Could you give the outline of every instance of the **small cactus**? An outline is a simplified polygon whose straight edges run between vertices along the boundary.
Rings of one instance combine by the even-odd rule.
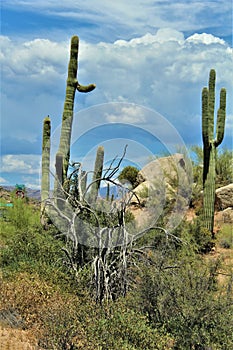
[[[220,106],[218,110],[217,116],[216,137],[214,137],[214,120],[215,98],[215,84],[216,74],[214,69],[211,69],[209,76],[209,87],[204,87],[202,91],[202,128],[203,150],[203,219],[208,230],[213,233],[214,221],[215,188],[216,168],[216,162],[217,148],[223,140],[224,134],[226,111],[226,91],[223,87],[220,92]]]
[[[42,150],[42,158],[41,179],[41,221],[44,226],[45,224],[45,200],[49,198],[50,186],[50,172],[49,174],[50,168],[50,146],[51,126],[51,122],[49,116],[48,116],[44,119],[43,124],[43,129]]]
[[[49,172],[50,166],[50,146],[51,126],[51,122],[49,116],[48,116],[44,119],[43,124],[43,129],[42,150],[42,166],[41,187],[41,197],[42,203],[49,197],[50,183],[50,176]]]
[[[104,148],[103,146],[99,146],[97,150],[95,163],[94,170],[93,179],[92,177],[91,195],[90,193],[91,202],[95,202],[97,198],[100,185],[101,181],[100,180],[102,176],[103,167],[104,159]]]

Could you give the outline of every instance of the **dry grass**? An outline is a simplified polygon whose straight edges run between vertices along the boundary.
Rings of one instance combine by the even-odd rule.
[[[0,346],[1,350],[41,350],[36,344],[36,342],[34,338],[30,333],[31,332],[19,329],[15,329],[3,326],[0,326]]]

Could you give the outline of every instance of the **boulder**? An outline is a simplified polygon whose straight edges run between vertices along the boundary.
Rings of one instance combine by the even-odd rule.
[[[226,223],[233,224],[233,208],[227,208],[223,210],[215,212],[215,221],[216,225],[220,227],[223,223]]]
[[[231,208],[225,208],[227,209],[223,210],[222,215],[224,224],[225,223],[231,223],[232,225],[233,221],[233,209]]]
[[[192,183],[192,177],[191,164],[189,160],[184,158],[185,157],[181,154],[178,153],[171,156],[159,158],[149,163],[139,171],[138,178],[138,182],[141,184],[133,190],[140,196],[140,192],[146,193],[146,190],[143,191],[143,184],[149,191],[149,197],[151,193],[152,194],[164,200],[169,201],[176,199],[177,195],[186,198],[190,196],[192,189],[191,187]]]
[[[160,158],[156,159],[153,161],[149,163],[140,171],[138,175],[140,183],[144,180],[148,180],[151,182],[162,177],[164,179],[165,177],[168,182],[177,178],[177,173],[179,174],[182,170],[185,171],[186,169],[186,162],[183,155],[178,153],[174,154],[175,155]]]
[[[216,189],[216,200],[218,204],[218,207],[222,210],[231,207],[233,207],[233,183],[230,184]]]

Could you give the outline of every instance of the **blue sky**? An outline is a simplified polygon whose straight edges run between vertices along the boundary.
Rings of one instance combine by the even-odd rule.
[[[214,68],[217,74],[216,97],[216,109],[219,102],[219,91],[221,87],[227,87],[227,109],[226,132],[222,147],[232,148],[233,101],[232,2],[228,0],[214,1],[170,1],[140,0],[130,1],[88,0],[84,1],[66,0],[59,2],[52,0],[2,0],[1,5],[1,166],[0,184],[13,185],[23,182],[27,187],[40,188],[40,170],[42,123],[45,116],[50,115],[53,133],[53,152],[56,152],[64,100],[70,38],[73,34],[80,36],[79,64],[78,79],[81,84],[96,83],[96,89],[88,94],[76,94],[72,157],[91,169],[97,145],[101,143],[106,146],[106,162],[116,155],[121,155],[125,144],[128,143],[127,161],[141,167],[150,159],[151,155],[172,150],[174,146],[181,147],[196,144],[201,145],[201,91],[208,81],[209,69]]]

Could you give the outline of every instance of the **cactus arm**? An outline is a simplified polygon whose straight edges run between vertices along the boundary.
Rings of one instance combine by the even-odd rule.
[[[210,142],[209,137],[209,107],[208,109],[209,104],[208,99],[209,101],[209,95],[208,88],[204,87],[202,91],[202,129],[203,149],[203,155],[204,159],[203,164],[203,186],[206,179],[209,165],[210,150],[209,149]]]
[[[218,147],[221,143],[224,137],[225,122],[226,114],[226,89],[222,88],[220,92],[220,107],[218,110],[217,119],[216,138],[215,143],[215,147]]]
[[[205,86],[202,91],[202,136],[204,145],[207,146],[209,145],[209,141],[208,124],[209,119],[208,108],[208,90]]]
[[[63,174],[63,155],[62,153],[58,151],[56,154],[56,160],[55,164],[56,172],[56,182],[55,180],[56,186],[56,201],[57,207],[61,210],[63,209],[64,205],[64,203],[62,199],[64,199],[64,193],[62,187],[64,181]]]
[[[56,157],[56,161],[55,165],[56,169],[56,175],[57,179],[60,184],[61,186],[63,182],[63,173],[62,169],[63,163],[63,154],[61,152],[57,152]]]
[[[209,77],[209,90],[208,107],[209,111],[208,112],[209,116],[208,125],[209,141],[213,140],[214,138],[214,117],[215,99],[215,83],[216,75],[215,70],[211,69]]]
[[[77,90],[82,93],[86,93],[90,92],[94,90],[96,86],[95,84],[90,84],[86,86],[80,85],[78,82],[77,84]]]
[[[92,179],[91,194],[90,193],[91,202],[95,202],[97,198],[100,185],[101,181],[98,179],[101,179],[102,175],[104,158],[104,148],[103,146],[99,146],[97,150],[95,163],[93,177]]]

